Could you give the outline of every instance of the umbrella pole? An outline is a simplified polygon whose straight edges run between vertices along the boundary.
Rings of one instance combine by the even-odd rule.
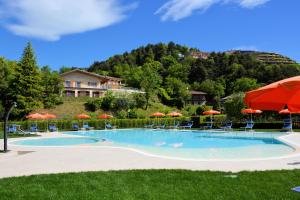
[[[293,128],[292,115],[290,111],[290,119],[291,125],[292,129],[291,127],[291,133],[293,130]]]

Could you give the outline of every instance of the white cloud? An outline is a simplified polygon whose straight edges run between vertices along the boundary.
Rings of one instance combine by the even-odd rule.
[[[161,14],[161,20],[163,21],[170,20],[177,21],[181,19],[189,16],[193,14],[194,11],[204,11],[210,7],[215,4],[222,4],[235,3],[244,8],[253,8],[259,6],[268,2],[270,0],[168,0],[165,4],[160,7],[155,13],[156,14]]]
[[[137,4],[132,4],[124,7],[118,0],[8,0],[0,0],[0,13],[2,13],[2,21],[4,18],[4,26],[16,35],[27,36],[53,41],[58,40],[64,35],[83,32],[103,28],[121,21],[126,17],[126,11],[134,8]]]

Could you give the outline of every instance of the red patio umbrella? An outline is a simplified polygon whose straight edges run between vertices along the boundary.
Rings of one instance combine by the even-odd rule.
[[[163,113],[157,112],[150,115],[152,117],[163,117],[166,115]]]
[[[167,116],[174,117],[178,117],[182,116],[182,114],[178,112],[172,112],[168,114],[167,115]]]
[[[85,114],[79,114],[75,116],[75,118],[80,119],[87,119],[91,118],[89,115]]]
[[[268,85],[252,91],[247,92],[244,101],[246,105],[254,109],[267,110],[279,111],[287,107],[291,112],[295,112],[300,110],[300,76],[296,76],[290,78],[279,81]]]
[[[250,118],[252,122],[252,114],[260,114],[263,112],[260,110],[256,110],[249,108],[241,110],[241,113],[244,114],[250,114],[251,117]]]
[[[210,123],[214,123],[213,122],[212,116],[214,115],[221,114],[221,112],[211,109],[212,110],[205,111],[204,110],[203,115],[210,115]]]
[[[114,117],[111,115],[103,114],[97,117],[100,119],[109,119]]]
[[[28,119],[37,119],[35,120],[40,119],[46,119],[44,115],[37,113],[33,113],[35,114],[30,114],[25,117]]]
[[[57,116],[53,114],[52,114],[47,113],[43,115],[45,119],[53,119],[57,118]]]

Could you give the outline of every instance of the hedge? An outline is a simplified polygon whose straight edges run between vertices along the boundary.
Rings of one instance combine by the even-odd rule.
[[[29,130],[31,125],[36,123],[40,131],[41,130],[46,130],[47,124],[56,124],[56,126],[59,130],[64,131],[72,130],[72,124],[74,123],[78,123],[79,127],[82,127],[83,122],[88,122],[89,126],[93,127],[96,129],[104,129],[105,125],[105,121],[107,121],[118,128],[142,128],[147,124],[152,124],[152,123],[156,125],[165,123],[167,125],[173,125],[175,121],[179,121],[181,124],[181,122],[189,120],[189,118],[185,117],[181,117],[179,118],[157,118],[135,119],[113,119],[105,120],[101,119],[89,120],[49,120],[48,122],[44,120],[42,121],[35,121],[29,120],[25,121],[9,122],[9,124],[15,124],[20,125],[22,130]],[[3,122],[0,122],[1,127],[0,130],[3,130]]]

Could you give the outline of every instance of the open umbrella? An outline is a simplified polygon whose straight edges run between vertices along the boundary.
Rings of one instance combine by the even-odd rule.
[[[152,117],[163,117],[166,115],[163,113],[157,112],[150,115]]]
[[[35,114],[30,114],[25,117],[28,119],[36,119],[34,120],[41,119],[45,119],[45,116],[41,114],[37,113],[33,113]]]
[[[174,117],[178,117],[182,116],[182,114],[178,112],[170,112],[172,113],[168,113],[167,116]],[[176,123],[174,119],[174,125],[175,127],[175,123]]]
[[[172,112],[168,114],[167,115],[167,116],[174,117],[178,117],[182,116],[182,114],[178,112]]]
[[[263,112],[260,110],[256,110],[249,108],[245,109],[244,109],[240,112],[243,114],[250,114],[251,117],[250,118],[252,122],[252,114],[260,114]]]
[[[80,119],[87,119],[91,118],[89,115],[85,114],[79,114],[75,116],[75,118]]]
[[[37,113],[33,113],[35,114],[30,114],[26,116],[27,119],[36,120],[40,120],[45,119],[45,116],[41,114]],[[37,128],[37,123],[35,120],[35,125]]]
[[[247,92],[244,99],[245,104],[249,107],[254,109],[279,111],[287,107],[291,112],[294,112],[300,110],[300,76],[296,76],[290,78],[279,81],[268,85],[252,91]]]
[[[109,119],[114,117],[111,115],[103,114],[97,117],[100,119]]]
[[[212,118],[213,115],[221,114],[221,112],[211,109],[212,110],[205,111],[204,110],[203,115],[210,115],[210,123],[212,124],[213,123]]]

